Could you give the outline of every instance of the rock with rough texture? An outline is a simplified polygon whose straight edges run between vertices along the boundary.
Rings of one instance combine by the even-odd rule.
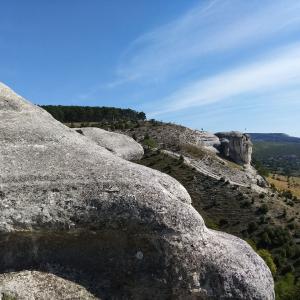
[[[157,122],[149,122],[145,122],[143,126],[136,127],[132,130],[125,129],[123,132],[130,136],[135,136],[136,140],[142,143],[144,138],[147,135],[152,138],[157,142],[158,148],[166,149],[172,151],[176,151],[183,146],[187,145],[191,145],[202,149],[203,148],[212,152],[217,152],[215,147],[220,144],[219,138],[210,132],[197,130],[193,130],[189,128],[179,125],[167,123]]]
[[[53,119],[48,113],[26,101],[5,86],[0,84],[0,273],[27,270],[43,271],[64,278],[70,278],[97,298],[114,299],[274,299],[272,275],[262,259],[243,241],[233,236],[206,228],[202,218],[191,205],[191,200],[185,189],[174,179],[161,173],[122,159]],[[29,287],[27,300],[34,294],[34,288]],[[7,281],[0,280],[0,286],[3,290],[7,285]]]
[[[235,131],[229,132],[220,132],[215,134],[220,138],[221,145],[219,147],[220,152],[224,157],[232,159],[235,162],[239,164],[244,164],[248,165],[251,163],[252,149],[252,143],[249,135],[245,134]]]
[[[86,289],[70,280],[59,277],[53,274],[35,271],[24,271],[20,272],[14,272],[2,274],[0,276],[0,299],[4,299],[17,300],[21,299],[36,300],[54,300],[52,299],[61,300],[93,300],[98,299],[89,292]]]
[[[85,127],[76,129],[76,133],[77,132],[85,136],[98,144],[98,145],[103,147],[110,151],[116,155],[130,161],[138,160],[142,158],[144,154],[143,147],[132,138],[126,135],[118,133],[112,132],[107,131],[99,128],[91,127]]]

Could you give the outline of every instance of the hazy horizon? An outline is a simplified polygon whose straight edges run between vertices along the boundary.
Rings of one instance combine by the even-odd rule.
[[[283,133],[300,137],[300,21],[300,2],[296,0],[267,0],[263,1],[221,0],[184,1],[176,0],[159,1],[135,0],[124,1],[114,0],[107,2],[94,0],[86,1],[79,0],[47,1],[30,0],[26,1],[11,0],[2,2],[3,15],[0,20],[0,81],[9,86],[27,99],[37,104],[83,105],[92,106],[113,106],[144,111],[147,117],[214,132],[233,130],[264,133]]]

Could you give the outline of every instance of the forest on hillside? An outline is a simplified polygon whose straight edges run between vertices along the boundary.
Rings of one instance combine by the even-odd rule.
[[[134,110],[130,109],[124,109],[112,107],[102,107],[80,106],[73,106],[51,105],[42,105],[41,107],[51,114],[54,118],[63,123],[82,122],[107,122],[132,121],[145,120],[146,116],[144,112],[138,112]]]
[[[300,176],[300,143],[279,142],[255,141],[254,144],[253,158],[266,168],[270,172],[287,176]]]

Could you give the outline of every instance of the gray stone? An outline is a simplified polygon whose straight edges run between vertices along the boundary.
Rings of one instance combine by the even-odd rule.
[[[83,286],[97,298],[122,299],[222,299],[274,299],[273,281],[270,271],[262,260],[247,243],[233,236],[206,228],[202,218],[191,205],[191,200],[185,189],[174,179],[157,171],[123,160],[90,140],[59,123],[42,109],[29,103],[0,83],[0,272],[27,270],[43,271],[64,278],[69,278]],[[4,289],[5,285],[0,279],[0,287]],[[69,277],[70,272],[76,275]]]
[[[179,125],[159,122],[155,125],[151,125],[151,122],[146,122],[141,126],[137,127],[132,130],[124,129],[123,132],[130,136],[134,136],[138,142],[143,142],[144,137],[147,135],[155,140],[160,148],[172,151],[176,151],[183,146],[187,145],[191,145],[202,149],[205,148],[205,149],[215,153],[217,152],[215,147],[220,144],[219,138],[210,132],[195,130]]]
[[[244,164],[248,165],[251,163],[252,149],[252,143],[249,135],[245,134],[235,131],[229,132],[221,132],[214,134],[220,138],[221,144],[219,147],[220,152],[223,156],[231,159],[235,162],[239,164]]]
[[[20,300],[22,299],[31,300],[93,300],[98,298],[95,297],[83,287],[69,280],[57,276],[53,274],[35,271],[24,271],[20,272],[14,272],[2,274],[0,276],[0,299],[6,300],[7,299],[14,300],[12,299]]]
[[[103,147],[110,151],[116,155],[127,160],[133,161],[141,159],[143,157],[144,153],[143,147],[132,138],[126,135],[118,133],[107,131],[99,128],[91,127],[86,127],[75,129],[75,131],[87,137],[98,144],[98,145]]]

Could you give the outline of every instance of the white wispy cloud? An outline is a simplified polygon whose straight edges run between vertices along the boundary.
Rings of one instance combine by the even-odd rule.
[[[196,66],[201,67],[201,62],[208,55],[214,54],[222,51],[247,48],[282,32],[292,31],[300,27],[300,1],[296,0],[256,1],[226,0],[216,0],[214,1],[202,1],[200,5],[194,8],[174,21],[169,23],[143,35],[133,42],[123,57],[120,65],[117,70],[117,79],[111,83],[112,87],[137,79],[158,80],[172,76],[180,72],[185,72]]]
[[[264,94],[270,94],[288,88],[292,89],[300,85],[300,43],[296,43],[278,50],[276,52],[256,61],[255,63],[246,65],[232,70],[215,75],[206,79],[202,79],[196,80],[186,86],[175,91],[169,96],[159,101],[164,104],[160,110],[150,113],[151,117],[167,113],[208,104],[247,94],[251,94],[257,96]]]

